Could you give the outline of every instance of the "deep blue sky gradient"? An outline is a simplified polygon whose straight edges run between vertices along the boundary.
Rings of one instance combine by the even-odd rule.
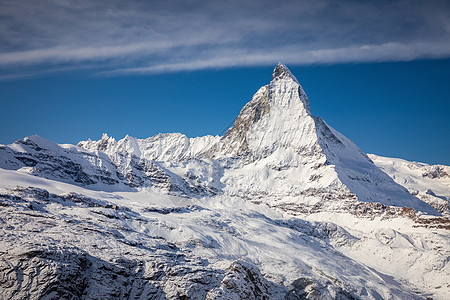
[[[38,78],[28,78],[0,81],[0,143],[7,144],[28,135],[37,134],[59,143],[75,143],[89,138],[97,140],[104,131],[119,140],[127,134],[142,139],[159,133],[180,132],[192,137],[210,134],[215,135],[220,134],[230,126],[241,109],[258,89],[270,81],[273,67],[262,67],[234,68],[136,76],[100,77],[79,71]],[[288,66],[301,83],[309,97],[313,114],[323,117],[326,122],[352,140],[366,152],[424,162],[450,165],[450,59],[404,62],[299,66]]]

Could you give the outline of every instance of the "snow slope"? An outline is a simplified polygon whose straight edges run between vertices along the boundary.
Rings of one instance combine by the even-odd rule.
[[[340,213],[334,214],[322,213],[296,218],[238,198],[219,196],[202,199],[190,199],[158,194],[149,191],[131,192],[111,192],[95,191],[10,170],[0,170],[2,181],[0,216],[2,221],[0,246],[1,298],[52,298],[68,295],[87,299],[136,297],[140,299],[176,299],[186,297],[193,299],[231,299],[231,294],[237,299],[292,299],[328,297],[339,299],[421,299],[431,294],[438,299],[444,299],[449,293],[447,280],[450,270],[447,262],[450,251],[448,231],[415,227],[412,220],[403,218],[391,219],[361,219]],[[70,284],[73,277],[78,279],[79,288]]]
[[[411,194],[428,203],[437,209],[442,215],[450,216],[450,167],[442,165],[429,165],[424,163],[414,162],[410,162],[402,159],[382,157],[370,153],[369,156],[375,164],[378,167],[389,175],[396,182],[408,189]]]

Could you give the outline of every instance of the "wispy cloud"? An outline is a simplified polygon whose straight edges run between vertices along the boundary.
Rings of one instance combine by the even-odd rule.
[[[387,43],[380,45],[366,45],[353,47],[330,49],[308,50],[296,49],[292,47],[285,49],[271,51],[270,53],[262,51],[229,51],[210,53],[195,59],[178,62],[167,63],[141,67],[123,68],[102,72],[103,75],[137,74],[160,73],[209,69],[243,66],[248,66],[271,65],[275,64],[280,60],[287,63],[300,65],[315,64],[324,64],[368,62],[407,61],[422,58],[437,58],[448,57],[450,52],[450,43],[435,45],[431,45],[423,43],[407,44]]]
[[[346,0],[337,2],[329,0],[285,1],[183,1],[179,0],[163,1],[78,1],[58,0],[24,1],[0,0],[0,78],[11,78],[72,68],[89,69],[94,73],[112,76],[127,74],[141,74],[273,64],[281,60],[291,64],[328,64],[352,62],[395,61],[450,57],[450,4],[444,0],[410,1],[364,1]]]

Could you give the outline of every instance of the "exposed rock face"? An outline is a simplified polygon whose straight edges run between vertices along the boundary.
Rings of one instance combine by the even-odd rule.
[[[254,95],[252,101],[246,104],[237,118],[232,128],[227,131],[221,140],[221,143],[211,151],[211,156],[217,156],[221,153],[232,156],[249,155],[249,148],[247,139],[247,135],[252,125],[258,122],[262,118],[269,113],[270,109],[269,102],[269,90],[267,86],[264,86]]]
[[[230,266],[219,287],[209,291],[206,297],[207,300],[220,299],[245,299],[254,300],[259,299],[270,300],[270,287],[274,285],[268,281],[263,277],[258,269],[242,261],[235,261]]]

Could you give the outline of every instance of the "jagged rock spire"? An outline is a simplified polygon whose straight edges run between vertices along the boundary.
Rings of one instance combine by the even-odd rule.
[[[281,62],[279,62],[277,66],[275,68],[272,75],[273,80],[284,78],[289,78],[293,80],[298,83],[298,81],[296,78],[285,65]]]
[[[288,67],[281,62],[280,61],[275,68],[272,75],[273,80],[270,85],[274,87],[278,86],[280,93],[285,93],[286,97],[280,95],[279,93],[277,98],[287,100],[288,103],[291,103],[293,99],[295,103],[296,99],[300,100],[303,104],[303,108],[307,114],[311,114],[309,100],[307,96],[296,77],[292,74]],[[283,85],[284,87],[280,88],[279,84]],[[297,90],[294,92],[291,90],[293,89]],[[280,79],[285,83],[281,83]],[[292,105],[288,105],[285,107],[289,107]],[[284,86],[286,83],[288,86]]]

